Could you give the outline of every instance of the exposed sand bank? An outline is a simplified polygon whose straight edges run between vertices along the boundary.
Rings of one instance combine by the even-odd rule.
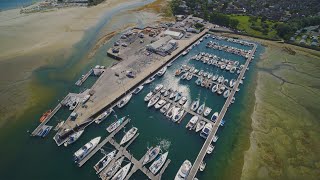
[[[62,9],[50,12],[21,15],[17,9],[0,12],[0,36],[1,40],[0,47],[0,102],[1,100],[0,109],[0,128],[10,116],[11,121],[20,115],[25,114],[25,110],[37,104],[46,104],[51,101],[56,92],[31,78],[34,71],[40,67],[49,65],[56,66],[59,64],[66,64],[65,60],[72,54],[75,48],[74,45],[81,40],[86,30],[92,26],[95,26],[104,14],[119,6],[123,6],[137,2],[141,2],[140,0],[128,2],[124,0],[119,1],[111,0],[97,6],[89,8],[72,8]],[[99,32],[101,36],[105,33],[117,32],[125,27],[131,26],[132,22],[123,21],[123,18],[126,14],[132,18],[141,13],[137,12],[133,13],[129,11],[114,16],[107,25],[107,28],[103,28],[103,33]],[[62,78],[68,80],[74,76],[75,71],[79,71],[89,62],[83,60],[66,74],[61,74]],[[155,14],[150,17],[156,17]],[[55,73],[51,76],[57,76]],[[122,21],[114,23],[118,20]]]
[[[257,85],[255,93],[256,101],[252,118],[252,132],[250,136],[250,148],[245,152],[243,169],[241,179],[247,180],[252,179],[318,179],[320,176],[320,142],[319,144],[320,130],[319,114],[320,106],[320,52],[310,50],[298,47],[263,40],[248,38],[259,42],[266,46],[266,51],[263,55],[262,59],[258,64],[258,72]],[[289,52],[296,52],[294,55]],[[284,47],[289,47],[289,51]]]
[[[2,43],[0,43],[0,61],[4,60],[10,57],[22,55],[29,52],[37,50],[43,50],[43,48],[49,48],[53,51],[65,47],[71,46],[76,42],[80,40],[85,30],[96,24],[103,14],[122,4],[127,2],[124,0],[109,0],[99,5],[90,8],[80,7],[67,8],[43,13],[20,14],[18,9],[9,10],[0,12],[0,36]],[[137,0],[134,2],[138,2],[141,0]]]

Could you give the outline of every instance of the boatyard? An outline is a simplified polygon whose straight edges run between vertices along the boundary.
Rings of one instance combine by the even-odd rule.
[[[57,134],[53,137],[57,145],[69,146],[82,136],[84,131],[92,131],[92,128],[103,128],[97,137],[86,143],[80,144],[81,148],[74,152],[75,163],[80,167],[91,166],[91,159],[95,159],[97,152],[102,151],[105,156],[96,164],[95,168],[102,168],[95,173],[102,179],[130,179],[131,177],[141,179],[142,175],[136,171],[142,172],[144,177],[151,179],[172,179],[176,174],[191,180],[200,176],[206,167],[206,159],[213,157],[212,153],[218,141],[218,129],[223,127],[228,120],[224,119],[230,105],[236,101],[236,94],[245,80],[245,73],[249,68],[249,64],[253,60],[257,48],[257,44],[237,39],[227,38],[219,35],[208,33],[209,26],[199,33],[186,33],[177,27],[165,28],[161,26],[156,27],[134,28],[124,32],[107,52],[108,56],[120,61],[114,66],[108,68],[100,67],[92,68],[76,82],[76,86],[81,86],[91,74],[101,75],[91,88],[79,94],[68,94],[33,132],[32,136],[42,134],[47,129],[51,130],[52,126],[46,125],[62,106],[67,106],[72,112],[67,119],[56,126]],[[176,137],[168,136],[163,132],[169,130],[174,131],[178,129],[184,133],[176,134]],[[157,153],[153,155],[150,166],[146,166],[143,162],[157,149]],[[188,138],[189,143],[179,146],[174,144],[180,139]],[[196,147],[189,151],[180,153],[182,147],[186,148],[191,146]],[[182,161],[186,169],[183,171],[176,167],[181,167]],[[130,130],[125,131],[129,124],[133,126]],[[193,18],[194,23],[199,22],[198,18]],[[116,150],[107,154],[108,149]],[[125,166],[121,166],[123,161],[127,162]],[[145,147],[149,148],[146,154]],[[106,134],[106,138],[100,138]],[[158,146],[153,147],[149,144]]]

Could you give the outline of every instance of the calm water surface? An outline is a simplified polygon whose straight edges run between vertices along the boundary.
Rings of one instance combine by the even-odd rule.
[[[84,85],[80,88],[73,85],[77,78],[95,64],[108,65],[114,61],[104,56],[104,50],[112,45],[112,41],[101,49],[93,60],[85,65],[79,65],[86,55],[100,31],[116,13],[151,2],[147,1],[116,9],[110,13],[105,14],[104,18],[93,28],[88,31],[82,41],[75,46],[75,53],[63,64],[48,66],[40,68],[33,75],[34,81],[44,87],[49,88],[56,92],[53,96],[50,103],[38,104],[26,111],[24,116],[16,119],[12,119],[12,123],[7,126],[0,136],[0,142],[4,148],[1,154],[0,173],[3,179],[83,179],[98,179],[92,167],[102,156],[99,152],[85,164],[82,168],[78,168],[72,161],[72,154],[85,143],[97,136],[107,137],[105,129],[115,118],[111,116],[98,126],[95,124],[91,125],[77,142],[67,148],[57,147],[52,139],[54,132],[52,131],[45,139],[29,137],[27,130],[34,128],[38,123],[37,119],[41,113],[56,105],[58,99],[62,99],[68,92],[78,92],[91,87],[97,78],[91,76]],[[189,81],[183,81],[174,76],[174,71],[183,64],[192,65],[199,69],[222,75],[229,79],[236,78],[236,74],[232,74],[194,60],[189,60],[190,57],[200,52],[208,52],[227,59],[236,60],[243,64],[246,60],[242,57],[219,51],[205,48],[206,42],[213,39],[207,39],[187,55],[176,60],[163,77],[157,79],[151,84],[146,86],[139,94],[134,96],[128,104],[122,109],[114,109],[119,118],[128,115],[133,120],[127,125],[126,130],[134,126],[138,127],[140,135],[128,148],[138,160],[142,157],[147,147],[153,146],[161,142],[165,145],[164,150],[170,152],[168,157],[172,160],[163,176],[163,179],[173,179],[182,162],[186,159],[194,161],[204,141],[197,133],[188,130],[184,127],[192,116],[187,115],[179,125],[166,119],[164,115],[152,108],[148,108],[142,98],[159,83],[183,92],[183,95],[188,97],[188,105],[195,99],[200,96],[201,101],[205,103],[214,110],[209,116],[216,111],[220,111],[225,101],[223,97],[213,93],[208,89],[200,87],[195,84],[196,77]],[[247,87],[251,84],[250,79],[253,71],[249,71],[244,86],[240,86],[241,90],[236,96],[236,102],[229,110],[225,118],[227,122],[225,126],[218,131],[219,138],[215,151],[204,159],[207,163],[206,171],[197,175],[201,179],[209,179],[221,177],[219,173],[227,169],[228,154],[232,151],[232,140],[236,139],[237,134],[233,131],[242,123],[237,119],[238,115],[245,107],[245,99],[241,98]],[[63,109],[54,116],[48,125],[55,125],[60,121],[66,119],[70,113],[67,109]],[[245,50],[249,47],[223,41],[219,41],[220,44],[228,44]],[[131,179],[147,179],[142,173],[138,172],[133,175]],[[116,135],[116,140],[120,140],[124,133],[122,131]],[[104,150],[111,151],[112,147],[107,145]]]

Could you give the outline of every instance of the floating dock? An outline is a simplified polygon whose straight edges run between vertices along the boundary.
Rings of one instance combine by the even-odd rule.
[[[192,110],[181,105],[177,102],[175,102],[175,101],[168,98],[169,97],[164,97],[162,94],[160,97],[168,102],[170,102],[170,103],[183,109],[184,109],[185,113],[184,114],[181,118],[177,123],[180,123],[183,119],[187,113],[188,113],[194,116],[198,116],[200,120],[204,120],[207,123],[212,123],[213,125],[213,121],[212,121],[205,117],[201,114],[199,114],[193,111]]]
[[[245,64],[243,69],[242,69],[232,90],[230,95],[227,99],[215,123],[214,124],[212,131],[211,131],[201,149],[191,169],[187,179],[189,180],[193,180],[195,177],[197,173],[201,163],[203,160],[206,154],[206,152],[208,148],[216,134],[222,120],[229,107],[236,92],[236,88],[237,90],[239,85],[242,78],[243,78],[248,66],[252,59],[252,57],[253,57],[257,47],[257,45],[255,44],[252,50],[252,52],[248,58]]]
[[[124,147],[120,146],[115,140],[109,142],[121,153],[120,156],[123,155],[133,163],[133,166],[128,174],[125,179],[127,180],[138,170],[142,171],[149,179],[154,180],[159,180],[162,175],[170,162],[170,159],[168,159],[166,163],[161,169],[160,173],[157,175],[155,175],[151,172],[142,164],[144,157],[144,156],[139,160],[133,157],[133,155],[129,153],[126,149],[128,145],[130,145],[137,135],[129,142],[129,144]]]
[[[83,76],[75,83],[75,85],[80,86],[84,83],[93,72],[93,69],[90,69],[85,75],[81,75]]]
[[[78,161],[78,166],[80,167],[84,165],[94,154],[98,151],[107,143],[115,136],[115,134],[119,132],[130,120],[128,119],[124,122],[115,130],[100,143],[83,159],[79,162]]]
[[[62,106],[61,103],[59,103],[50,114],[42,123],[38,125],[36,129],[31,133],[31,136],[36,136],[39,132],[42,128],[43,130],[43,126],[47,124],[51,119],[59,110]]]

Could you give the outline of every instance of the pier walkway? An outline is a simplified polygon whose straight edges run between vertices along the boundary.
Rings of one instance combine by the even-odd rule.
[[[155,176],[155,175],[148,170],[142,163],[144,158],[144,156],[139,160],[138,160],[135,158],[133,156],[127,149],[127,148],[134,140],[139,134],[138,134],[124,147],[120,146],[114,139],[110,140],[110,144],[114,146],[118,151],[117,157],[125,156],[128,159],[133,163],[133,166],[128,174],[125,179],[127,180],[138,170],[142,171],[149,179],[154,180],[159,180],[162,175],[170,162],[169,158],[166,163],[162,168],[159,174]]]
[[[174,105],[184,109],[185,112],[184,115],[182,115],[181,119],[176,123],[180,123],[183,119],[187,113],[188,113],[194,116],[198,116],[200,120],[204,120],[207,123],[214,123],[211,120],[205,117],[201,114],[198,114],[190,109],[191,108],[184,107],[184,104],[183,106],[173,100],[172,100],[167,97],[163,97],[165,96],[161,95],[161,99],[163,99],[167,101],[168,102],[169,102]]]
[[[80,86],[84,83],[93,72],[93,71],[92,67],[88,72],[79,79],[75,84],[75,85]]]
[[[44,126],[45,125],[50,121],[53,116],[57,113],[62,106],[61,103],[59,103],[50,114],[42,123],[38,125],[36,129],[31,133],[31,136],[36,136],[39,132]]]
[[[230,95],[227,99],[216,121],[213,128],[202,147],[191,169],[187,179],[189,180],[193,180],[195,177],[198,171],[200,165],[204,158],[206,154],[206,152],[214,137],[224,116],[228,109],[229,105],[230,105],[238,87],[247,69],[247,68],[253,57],[257,47],[256,43],[254,46],[251,54],[247,60],[245,64],[243,69],[241,71]]]
[[[107,143],[124,127],[130,120],[127,120],[124,122],[115,130],[100,143],[83,159],[78,163],[79,168],[80,167],[84,165],[94,154],[98,151]]]

